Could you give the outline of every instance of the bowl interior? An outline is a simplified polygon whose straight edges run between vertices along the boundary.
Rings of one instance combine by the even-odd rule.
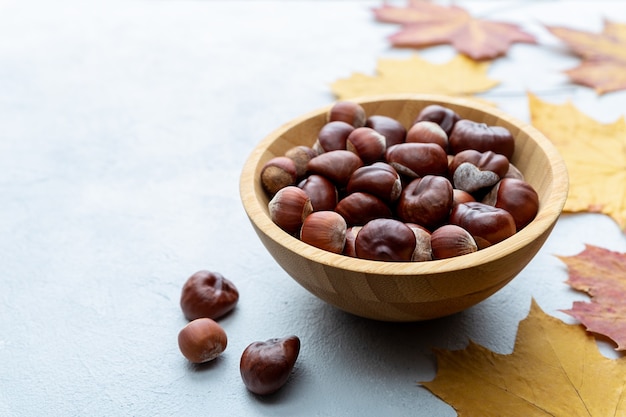
[[[326,114],[330,105],[296,118],[277,129],[260,142],[250,155],[242,171],[240,182],[240,191],[244,207],[257,234],[277,262],[298,282],[317,296],[345,310],[359,315],[385,320],[417,320],[450,314],[482,300],[506,284],[532,259],[547,237],[560,214],[567,195],[568,181],[564,162],[549,140],[529,124],[516,120],[496,108],[472,100],[431,95],[395,95],[391,96],[357,99],[369,115],[378,114],[392,117],[409,127],[421,109],[430,104],[439,104],[453,109],[464,118],[509,129],[515,138],[515,151],[512,161],[538,193],[540,205],[536,218],[525,228],[503,242],[464,256],[442,260],[423,262],[386,262],[362,260],[330,253],[308,245],[284,232],[271,221],[267,207],[269,200],[259,181],[262,166],[272,157],[284,155],[287,150],[298,145],[313,146],[319,130],[326,122]],[[396,310],[400,304],[401,314],[388,313],[390,302]],[[458,306],[449,300],[460,299]],[[449,306],[441,305],[447,301]]]

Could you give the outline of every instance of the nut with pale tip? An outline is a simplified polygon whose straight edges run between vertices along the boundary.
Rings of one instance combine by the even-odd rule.
[[[389,219],[377,218],[366,223],[361,229],[357,235],[355,241],[355,250],[358,258],[370,260],[383,261],[411,261],[414,253],[416,242],[415,234],[411,228],[401,221],[393,219]]]
[[[489,205],[506,210],[512,215],[515,221],[517,231],[521,230],[533,220],[538,212],[539,204],[539,198],[537,193],[533,187],[525,181],[514,178],[502,178],[483,199],[482,202]]]
[[[316,174],[324,176],[338,186],[342,187],[346,185],[354,171],[364,165],[360,157],[353,152],[346,150],[334,150],[336,151],[325,152],[313,158],[308,162],[307,167],[309,174]]]
[[[309,197],[305,191],[295,186],[288,186],[278,191],[268,203],[268,209],[270,217],[274,223],[287,232],[291,234],[295,233],[299,231],[305,218],[314,211]]]
[[[338,120],[348,123],[355,127],[361,127],[365,125],[366,119],[366,113],[364,108],[360,104],[353,101],[338,101],[333,104],[329,110],[327,116],[327,121],[330,122]]]
[[[410,143],[414,142],[421,143],[435,143],[442,147],[447,154],[448,150],[448,136],[442,127],[438,124],[432,121],[422,120],[410,127],[406,134],[406,142]]]
[[[467,230],[457,225],[451,224],[446,224],[434,230],[431,235],[431,247],[433,259],[445,259],[472,253],[477,251],[478,247],[474,238]]]
[[[347,225],[345,219],[338,213],[334,211],[318,211],[310,214],[303,222],[300,232],[300,240],[306,243],[316,247],[330,252],[339,254],[343,252],[346,240],[346,235]]]
[[[281,189],[289,185],[293,185],[297,181],[298,175],[296,165],[292,159],[285,156],[278,156],[272,158],[263,165],[261,172],[261,183],[263,188],[269,195],[273,195]]]

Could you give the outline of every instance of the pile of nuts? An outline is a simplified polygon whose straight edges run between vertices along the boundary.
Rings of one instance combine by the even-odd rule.
[[[178,339],[179,348],[184,357],[193,363],[200,364],[214,360],[223,353],[227,345],[227,336],[225,331],[216,320],[233,310],[239,299],[239,293],[234,284],[219,273],[201,270],[189,277],[183,286],[180,301],[180,306],[189,323],[179,332]],[[266,395],[276,392],[287,382],[299,354],[301,340],[296,336],[281,337],[251,343],[242,353],[240,361],[240,373],[243,381],[248,390],[259,395]]]
[[[313,146],[296,146],[264,163],[260,176],[261,183],[270,200],[268,206],[270,217],[283,230],[309,244],[331,252],[364,259],[386,261],[424,261],[448,258],[471,253],[502,241],[516,233],[533,220],[538,211],[539,201],[537,193],[510,161],[515,148],[514,137],[506,128],[464,119],[452,109],[436,104],[427,105],[416,116],[412,125],[407,128],[394,118],[382,115],[368,115],[360,104],[348,101],[338,101],[331,108]]]

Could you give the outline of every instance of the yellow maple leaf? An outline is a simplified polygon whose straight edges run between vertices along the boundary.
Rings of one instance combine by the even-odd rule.
[[[456,351],[436,350],[438,370],[435,380],[421,384],[455,408],[459,417],[468,416],[494,417],[507,416],[590,416],[597,417],[626,415],[626,361],[606,358],[599,351],[594,338],[579,325],[569,325],[556,318],[545,314],[533,299],[529,315],[520,323],[513,353],[506,355],[495,353],[472,342],[463,350]]]
[[[422,58],[416,53],[406,59],[379,59],[377,63],[377,74],[373,76],[357,73],[352,74],[349,78],[337,80],[331,84],[331,88],[336,97],[343,100],[363,96],[398,93],[426,93],[456,95],[470,95],[488,90],[496,86],[500,82],[488,78],[486,74],[489,68],[490,62],[476,62],[462,55],[457,55],[447,62],[443,64],[432,63]]]
[[[534,95],[528,94],[532,124],[546,135],[555,145],[566,162],[570,179],[569,195],[564,208],[564,212],[598,212],[611,216],[618,224],[622,230],[626,230],[626,120],[622,117],[613,123],[603,124],[586,115],[580,111],[570,102],[560,105],[551,104],[543,101]]]

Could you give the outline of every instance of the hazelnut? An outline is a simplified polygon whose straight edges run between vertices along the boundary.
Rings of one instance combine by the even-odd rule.
[[[345,186],[349,180],[354,171],[363,165],[363,161],[353,152],[346,150],[336,150],[323,153],[310,160],[307,166],[309,174],[316,174],[324,176],[338,186]]]
[[[436,104],[432,104],[427,106],[420,111],[414,122],[414,124],[421,121],[429,121],[437,123],[445,132],[448,137],[457,121],[461,120],[461,117],[452,109]]]
[[[333,210],[338,202],[338,192],[336,186],[329,180],[327,178],[320,175],[312,174],[307,177],[298,184],[298,187],[305,191],[309,197],[314,211]]]
[[[447,154],[448,150],[448,136],[440,125],[432,121],[423,120],[416,123],[409,129],[406,135],[406,142],[411,143],[415,142],[418,143],[434,143],[442,147]]]
[[[456,154],[449,165],[449,170],[452,177],[454,187],[465,191],[471,194],[483,189],[491,187],[497,183],[507,172],[509,168],[509,161],[505,156],[489,151],[481,152],[474,150],[465,150]]]
[[[333,104],[328,113],[327,121],[329,122],[337,120],[343,121],[350,124],[355,127],[361,127],[365,125],[366,117],[366,113],[363,107],[358,103],[347,101],[338,101]]]
[[[361,127],[353,130],[346,139],[346,149],[354,153],[367,165],[377,161],[380,161],[384,158],[386,149],[386,140],[384,136],[373,129],[368,127]]]
[[[183,286],[180,301],[180,305],[185,317],[189,320],[205,317],[207,318],[216,319],[231,311],[237,304],[239,297],[239,292],[233,283],[224,277],[219,273],[202,270],[195,273],[189,277]]]
[[[391,117],[380,115],[370,115],[366,121],[365,126],[373,129],[385,137],[386,141],[386,148],[397,144],[404,143],[407,131],[405,127],[397,120]]]
[[[375,163],[358,168],[352,175],[345,190],[349,193],[359,192],[366,192],[375,196],[386,202],[391,203],[398,199],[402,190],[402,183],[400,177],[395,169],[389,164],[382,162],[375,162]]]
[[[367,222],[357,234],[355,241],[355,251],[358,258],[381,261],[411,261],[415,250],[416,242],[415,234],[411,228],[399,220],[378,218]]]
[[[308,161],[314,157],[317,156],[317,152],[310,147],[302,145],[298,145],[287,150],[285,156],[293,160],[296,168],[296,174],[298,179],[303,178],[306,174]]]
[[[339,201],[335,208],[336,212],[343,216],[349,226],[359,225],[363,225],[369,221],[376,218],[388,218],[392,217],[392,212],[390,207],[383,201],[377,197],[371,194],[362,192],[357,192],[349,194]]]
[[[448,158],[446,153],[439,145],[432,143],[403,143],[390,147],[386,152],[386,162],[395,168],[399,174],[411,179],[428,175],[446,175],[448,171]]]
[[[318,153],[326,152],[336,150],[345,150],[348,136],[355,128],[351,124],[338,120],[326,123],[319,131],[317,140],[314,146]]]
[[[216,322],[209,318],[198,318],[188,323],[178,334],[178,340],[179,348],[184,357],[193,363],[204,363],[212,360],[219,356],[226,348],[227,344],[227,335],[221,326]]]
[[[455,224],[467,230],[474,238],[479,249],[481,249],[500,242],[516,233],[516,229],[515,222],[511,214],[505,210],[485,204],[481,202],[469,202],[456,205],[451,212],[449,220],[451,224]]]
[[[318,211],[310,214],[304,221],[300,231],[300,238],[303,242],[324,250],[338,254],[343,252],[346,239],[346,234],[347,224],[343,217],[338,213],[334,211]]]
[[[457,121],[449,136],[449,145],[451,154],[456,154],[464,150],[472,149],[481,152],[491,151],[503,155],[509,160],[511,160],[515,146],[513,137],[509,130],[501,126],[489,126],[486,124],[465,119]]]
[[[538,212],[539,202],[538,194],[531,185],[522,180],[513,178],[504,178],[497,183],[485,197],[482,201],[483,203],[506,210],[512,215],[515,221],[517,231],[521,230],[533,220]]]
[[[431,246],[433,259],[442,259],[454,257],[475,252],[479,249],[472,235],[465,229],[457,225],[452,224],[448,224],[440,227],[433,231],[431,235]]]
[[[259,395],[266,395],[271,394],[279,390],[287,382],[296,362],[300,349],[300,340],[296,335],[283,338],[276,338],[261,342],[255,342],[247,346],[242,354],[240,362],[240,373],[243,381],[248,390]]]
[[[453,205],[453,187],[449,180],[444,177],[431,175],[428,175],[421,178],[414,179],[404,188],[400,197],[396,208],[396,212],[399,218],[405,222],[416,223],[431,230],[436,227],[442,224],[447,220]]]
[[[297,177],[297,171],[295,163],[293,160],[285,156],[279,156],[271,159],[265,163],[261,171],[261,180],[263,188],[269,195],[273,195],[281,189],[289,185],[295,184]]]
[[[311,201],[306,192],[296,186],[288,186],[278,191],[270,201],[268,205],[269,214],[272,221],[288,233],[295,233],[299,230],[304,220],[313,210]]]

